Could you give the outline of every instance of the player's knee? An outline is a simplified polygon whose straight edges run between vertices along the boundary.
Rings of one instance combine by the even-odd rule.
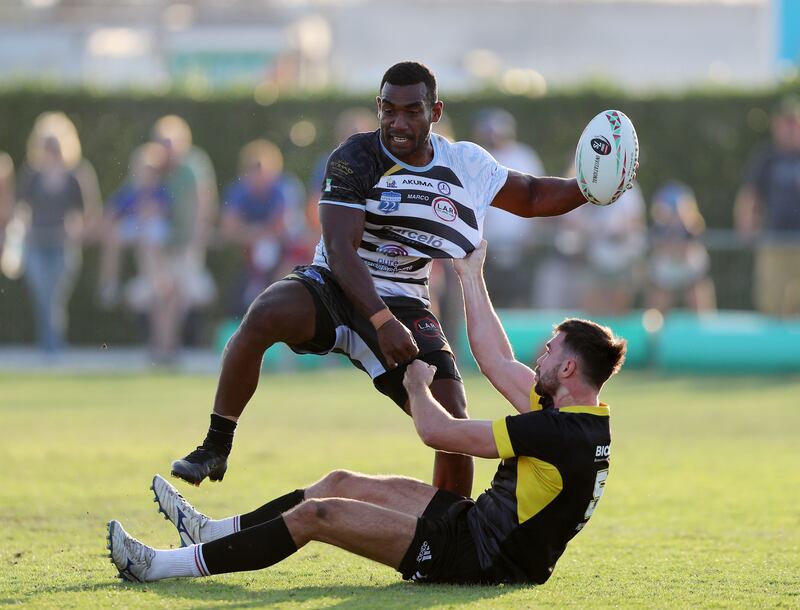
[[[454,417],[458,419],[467,419],[468,417],[466,399],[462,396],[457,396],[452,400],[444,402],[442,404],[446,411]]]
[[[261,343],[271,343],[275,341],[280,322],[280,314],[272,300],[263,292],[250,306],[238,330],[239,340],[246,341],[257,341]]]
[[[321,498],[313,498],[304,501],[293,510],[293,517],[298,520],[310,531],[314,531],[316,528],[324,526],[330,519],[336,505],[336,500]]]
[[[466,394],[463,386],[460,381],[448,379],[442,379],[440,380],[435,380],[431,387],[434,396],[440,403],[446,411],[456,418],[461,419],[468,419]]]
[[[358,475],[354,472],[342,469],[337,469],[327,474],[321,482],[321,490],[325,492],[325,495],[329,497],[343,495],[347,488],[351,486],[356,479]]]

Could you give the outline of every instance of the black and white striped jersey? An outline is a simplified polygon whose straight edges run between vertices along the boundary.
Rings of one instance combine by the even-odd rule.
[[[379,295],[383,297],[405,296],[420,300],[426,307],[430,305],[427,283],[433,258],[461,258],[474,249],[480,241],[486,212],[495,196],[506,182],[508,171],[480,146],[469,142],[452,143],[437,134],[431,135],[434,154],[431,162],[423,167],[409,166],[392,155],[382,144],[379,131],[356,134],[339,146],[331,155],[327,164],[320,205],[336,205],[365,210],[365,227],[358,254],[370,271]],[[315,253],[314,264],[329,268],[324,241],[320,240]]]

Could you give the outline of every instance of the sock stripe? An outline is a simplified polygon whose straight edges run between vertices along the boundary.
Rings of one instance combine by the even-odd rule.
[[[195,564],[201,576],[210,576],[210,573],[205,565],[205,562],[201,550],[201,545],[194,545],[194,558]]]

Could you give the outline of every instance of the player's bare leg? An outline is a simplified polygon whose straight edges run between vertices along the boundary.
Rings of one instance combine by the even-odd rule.
[[[184,458],[173,462],[171,471],[173,475],[197,486],[208,476],[212,480],[222,480],[227,466],[227,457],[231,448],[236,421],[255,392],[259,381],[263,355],[268,348],[278,342],[297,344],[310,340],[315,332],[316,313],[314,301],[307,289],[296,281],[279,281],[271,286],[255,299],[237,330],[226,345],[211,418],[212,424],[204,443]]]
[[[329,498],[305,500],[282,516],[213,541],[172,550],[156,550],[132,538],[116,520],[109,523],[109,545],[110,555],[122,578],[139,582],[157,581],[166,578],[199,576],[262,569],[284,560],[310,541],[321,541],[395,568],[399,567],[413,539],[418,517],[358,500]]]
[[[463,455],[441,452],[436,452],[434,463],[433,482],[434,487],[444,489],[465,497],[471,497],[474,469],[474,461],[472,457]],[[452,379],[436,379],[431,385],[431,392],[436,400],[455,418],[464,419],[468,418],[466,398],[463,383]]]
[[[304,499],[343,498],[364,501],[401,512],[417,516],[421,515],[438,490],[433,486],[413,478],[389,475],[385,476],[363,474],[346,470],[334,470],[305,490]]]
[[[413,478],[389,475],[368,475],[346,470],[334,470],[304,489],[295,490],[273,499],[253,511],[216,520],[195,509],[163,476],[155,475],[151,488],[160,512],[177,527],[182,546],[212,541],[275,519],[308,499],[341,498],[358,500],[416,516],[421,516],[438,492],[433,486]],[[446,509],[447,501],[435,508]]]
[[[339,498],[309,499],[282,517],[297,549],[313,540],[327,543],[395,568],[399,566],[413,539],[417,523],[417,516],[393,510],[362,501]]]

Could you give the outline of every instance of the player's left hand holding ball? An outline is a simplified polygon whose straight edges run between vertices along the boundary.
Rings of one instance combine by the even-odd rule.
[[[637,134],[631,120],[619,110],[606,110],[593,118],[580,136],[575,157],[576,176],[580,190],[589,202],[603,206],[613,203],[632,185],[638,166],[639,147]]]

